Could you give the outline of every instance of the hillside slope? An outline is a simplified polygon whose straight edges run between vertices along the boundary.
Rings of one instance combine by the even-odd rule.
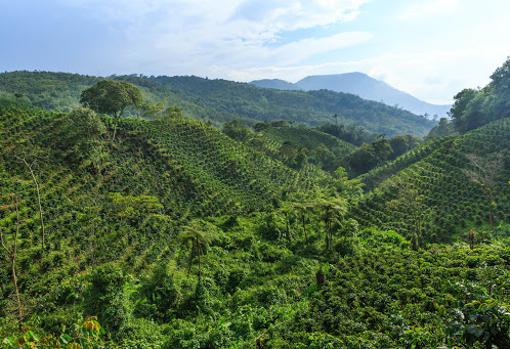
[[[262,348],[433,348],[457,345],[480,347],[493,343],[504,349],[510,344],[508,289],[510,252],[507,226],[504,240],[470,247],[462,243],[415,248],[414,243],[395,232],[361,228],[347,215],[347,201],[337,194],[358,196],[357,181],[331,177],[311,166],[297,172],[233,140],[202,122],[180,118],[150,121],[129,118],[115,121],[82,109],[68,114],[0,104],[0,231],[5,248],[0,249],[0,257],[10,257],[10,246],[17,246],[15,259],[0,258],[0,337],[5,348],[18,349],[23,342],[25,347],[50,349],[62,347],[179,349]],[[402,172],[390,164],[388,170],[419,188],[424,193],[446,183],[445,195],[457,192],[443,171],[433,176],[437,182],[423,182],[426,170],[415,169],[416,174],[408,173],[428,159],[438,168],[452,169],[440,159],[461,167],[465,152],[489,153],[508,147],[510,120],[502,120],[443,145],[418,151],[422,158]],[[294,130],[276,129],[265,135],[276,143],[304,136]],[[41,228],[37,192],[30,168],[39,182],[45,228]],[[310,137],[303,132],[311,145],[331,140],[319,132]],[[365,226],[381,217],[357,215]],[[477,211],[484,199],[474,196],[470,202]],[[497,201],[498,210],[508,213],[508,207]],[[379,191],[387,181],[374,180]],[[441,205],[457,206],[441,197]],[[405,204],[413,203],[408,196],[401,196]],[[327,243],[332,232],[335,244]],[[381,226],[391,225],[381,220]]]
[[[229,127],[224,128],[224,132],[233,138],[238,140],[257,150],[262,152],[275,159],[280,161],[290,167],[298,170],[310,164],[314,165],[326,171],[330,172],[334,171],[343,164],[343,160],[351,154],[356,148],[355,146],[329,134],[313,129],[302,126],[293,126],[289,125],[284,122],[276,122],[274,123],[259,123],[255,125],[253,130],[240,125],[229,125]]]
[[[508,222],[510,218],[510,189],[507,182],[510,177],[510,119],[502,119],[460,136],[454,136],[427,143],[402,156],[393,162],[374,170],[362,178],[371,191],[353,212],[364,226],[377,226],[395,230],[408,235],[420,233],[423,240],[439,241],[450,240],[455,233],[465,232],[470,227]]]
[[[16,181],[16,173],[27,173],[16,157],[24,157],[37,163],[42,187],[51,189],[42,191],[44,195],[52,195],[54,200],[58,198],[75,206],[87,206],[81,199],[107,202],[110,193],[120,193],[133,196],[146,195],[157,197],[164,207],[162,212],[176,219],[225,213],[250,212],[266,209],[279,199],[283,191],[292,192],[297,181],[300,187],[310,185],[309,189],[317,184],[314,179],[306,177],[307,169],[297,172],[229,138],[216,129],[197,121],[179,118],[165,121],[122,120],[115,129],[110,118],[92,117],[83,110],[68,114],[58,114],[35,110],[4,107],[0,109],[0,130],[4,172],[12,175],[12,181]]]
[[[212,80],[195,77],[146,77],[134,75],[111,78],[126,80],[142,87],[147,100],[162,101],[169,105],[179,105],[187,115],[216,123],[220,123],[234,119],[243,119],[250,122],[280,120],[295,121],[313,126],[332,121],[334,115],[338,114],[340,122],[361,126],[374,133],[386,134],[390,136],[397,134],[411,134],[424,137],[435,124],[430,121],[406,111],[400,110],[377,102],[367,101],[352,95],[327,91],[282,91],[271,89],[261,89],[251,85],[223,80]],[[39,72],[14,72],[0,74],[0,93],[17,94],[20,99],[25,99],[39,107],[68,110],[78,105],[78,97],[83,89],[97,81],[98,77],[84,77],[74,74]]]

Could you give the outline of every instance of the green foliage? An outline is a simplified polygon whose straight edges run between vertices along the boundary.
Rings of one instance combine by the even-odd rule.
[[[122,115],[125,109],[130,106],[136,107],[140,107],[142,103],[142,95],[140,90],[135,86],[127,82],[114,80],[102,80],[82,92],[80,99],[80,103],[86,107],[88,107],[99,113],[103,113],[118,117]]]
[[[146,301],[138,306],[138,311],[144,316],[149,317],[161,322],[165,322],[169,321],[176,316],[182,301],[182,294],[179,287],[176,283],[174,275],[169,272],[169,268],[166,264],[156,265],[154,270],[148,278],[142,284],[140,292],[145,297]]]
[[[393,160],[411,150],[419,144],[419,140],[412,136],[406,135],[408,136],[397,136],[389,140],[383,137],[380,138],[370,144],[364,144],[357,149],[344,160],[352,176],[358,176],[367,172],[385,163],[385,162]]]
[[[66,115],[63,115],[50,121],[55,129],[55,135],[40,135],[43,139],[53,145],[58,155],[64,161],[75,166],[97,171],[101,169],[106,156],[103,144],[107,134],[107,129],[105,124],[101,118],[91,110],[87,109],[77,109]]]
[[[426,140],[430,140],[447,137],[448,136],[457,135],[457,133],[454,126],[452,122],[448,121],[449,120],[445,118],[441,118],[438,125],[432,129],[429,133],[426,138]]]
[[[110,332],[122,335],[128,330],[131,322],[133,307],[129,297],[128,278],[118,266],[111,264],[106,264],[94,270],[90,279],[91,285],[85,296],[84,303],[84,309],[85,315],[92,316],[97,316],[99,320]]]
[[[291,126],[285,122],[273,122],[259,123],[253,126],[253,130],[243,125],[241,121],[235,120],[225,124],[223,128],[223,132],[233,139],[243,142],[254,149],[263,152],[269,156],[282,162],[291,168],[298,170],[302,169],[308,164],[315,165],[326,171],[332,172],[338,168],[342,163],[343,159],[353,152],[355,148],[353,145],[320,131],[302,126]]]
[[[195,78],[150,78],[131,76],[116,78],[138,83],[154,105],[142,107],[151,121],[134,118],[115,119],[81,108],[68,113],[32,109],[23,96],[0,99],[0,229],[7,245],[18,247],[15,264],[22,306],[25,311],[18,327],[12,272],[4,248],[0,249],[0,336],[3,347],[72,348],[432,348],[444,347],[503,348],[509,347],[510,325],[508,296],[510,249],[508,221],[510,209],[509,119],[502,119],[464,134],[436,138],[417,146],[413,137],[378,138],[366,146],[380,165],[360,178],[350,178],[337,161],[357,150],[337,137],[314,129],[289,125],[286,121],[256,124],[251,130],[241,122],[226,123],[223,133],[205,123],[186,119],[177,106],[183,103],[184,112],[205,106],[214,119],[222,112],[226,121],[241,110],[252,121],[275,112],[295,120],[301,116],[294,107],[322,102],[347,108],[351,97],[326,92],[290,94],[245,90],[243,85],[219,81],[205,82]],[[38,248],[39,218],[37,200],[30,174],[18,159],[21,154],[29,160],[40,183],[41,200],[48,234],[48,249]],[[162,106],[154,96],[166,96],[171,86],[177,107]],[[319,105],[306,111],[313,117],[316,110],[328,107]],[[17,211],[12,205],[13,194],[20,199]]]
[[[435,124],[431,121],[403,110],[387,106],[378,102],[367,101],[353,95],[326,91],[281,91],[270,89],[260,89],[254,86],[222,80],[203,79],[196,77],[148,77],[136,75],[112,76],[109,80],[128,82],[142,89],[145,100],[155,104],[163,103],[164,107],[170,105],[180,107],[186,115],[221,124],[238,118],[250,122],[271,121],[284,119],[298,122],[313,126],[331,122],[333,115],[338,114],[339,121],[343,124],[361,126],[370,132],[392,136],[399,134],[413,134],[419,136],[425,135]],[[74,74],[39,72],[14,72],[0,74],[0,91],[9,95],[20,94],[35,106],[49,109],[70,110],[78,106],[82,91],[105,79]],[[126,100],[131,102],[132,98],[125,99],[124,94],[119,94],[117,99],[105,100],[103,106],[112,105],[102,111],[108,113],[116,113]]]
[[[464,133],[496,120],[509,117],[509,113],[510,105],[508,101],[510,96],[510,59],[509,59],[491,75],[491,81],[485,88],[476,90],[474,89],[464,89],[455,96],[455,102],[452,108],[451,113],[455,127],[459,132]]]
[[[104,342],[102,338],[104,334],[104,330],[95,317],[86,318],[81,325],[77,325],[74,332],[70,334],[66,333],[61,333],[58,337],[50,336],[46,336],[42,337],[36,334],[32,331],[28,330],[21,336],[12,336],[5,338],[2,342],[2,348],[23,349],[41,348],[42,349],[64,348],[73,349],[94,349],[103,346]]]
[[[321,132],[327,133],[336,137],[344,141],[357,146],[360,146],[365,143],[370,143],[376,140],[376,135],[368,132],[364,129],[362,127],[350,125],[341,125],[328,123],[323,125],[318,128]]]
[[[427,219],[423,223],[424,241],[451,241],[459,234],[467,232],[471,226],[490,224],[496,225],[509,219],[510,189],[506,182],[510,175],[510,168],[503,158],[508,159],[508,150],[510,146],[510,119],[501,119],[460,136],[454,136],[427,142],[393,161],[372,171],[362,178],[370,192],[353,211],[353,215],[358,219],[362,226],[377,226],[386,229],[394,229],[410,238],[417,233],[416,225],[417,217],[423,214]],[[405,194],[413,191],[413,195]]]

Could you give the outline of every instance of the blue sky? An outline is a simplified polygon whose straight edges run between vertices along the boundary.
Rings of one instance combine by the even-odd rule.
[[[489,76],[510,54],[509,0],[186,0],[0,0],[1,15],[0,28],[0,71],[25,69],[75,72],[96,75],[135,73],[162,75],[195,75],[244,81],[262,78],[277,78],[296,81],[308,75],[362,71],[428,101],[440,103],[451,101],[453,95],[464,87],[474,87],[486,84]]]

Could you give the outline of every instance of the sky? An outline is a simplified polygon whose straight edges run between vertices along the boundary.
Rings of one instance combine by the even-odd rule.
[[[309,75],[334,74],[357,71],[363,72],[427,101],[435,103],[449,103],[457,92],[467,87],[485,86],[492,72],[510,56],[510,19],[510,0],[199,0],[0,0],[0,71],[27,70],[61,71],[104,76],[113,74],[188,75],[244,81],[266,78],[277,78],[294,82]]]

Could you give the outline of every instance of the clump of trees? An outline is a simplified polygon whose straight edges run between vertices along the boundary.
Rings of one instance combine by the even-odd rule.
[[[364,144],[355,151],[345,160],[347,167],[350,171],[351,175],[354,177],[367,172],[376,167],[381,165],[386,162],[393,160],[417,146],[421,142],[418,138],[408,135],[399,136],[389,139],[382,137],[369,144]]]
[[[330,134],[349,143],[359,146],[365,143],[370,143],[376,140],[377,136],[367,131],[363,128],[358,126],[353,125],[349,125],[335,124],[328,123],[323,125],[318,128],[322,132]]]
[[[479,127],[497,119],[505,118],[510,116],[510,59],[509,59],[491,75],[491,81],[486,87],[479,89],[464,89],[455,96],[455,102],[451,110],[451,115],[453,123],[458,131],[463,133]]]

